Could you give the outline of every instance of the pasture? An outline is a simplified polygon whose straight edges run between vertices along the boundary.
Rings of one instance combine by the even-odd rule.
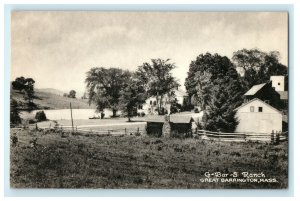
[[[110,136],[71,134],[67,137],[62,137],[59,132],[52,132],[44,133],[40,131],[28,130],[22,130],[18,132],[18,143],[10,147],[10,175],[11,187],[16,188],[155,188],[171,189],[178,188],[188,189],[217,188],[287,188],[288,178],[288,142],[283,142],[278,145],[274,145],[266,143],[247,142],[217,142],[191,138],[185,139],[169,139],[130,135]],[[217,172],[228,173],[245,171],[252,173],[264,173],[267,178],[276,178],[276,182],[267,183],[235,182],[224,183],[220,182],[200,182],[206,172]],[[36,146],[31,144],[36,139]]]

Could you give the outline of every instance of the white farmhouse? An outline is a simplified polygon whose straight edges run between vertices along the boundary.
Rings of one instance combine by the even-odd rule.
[[[236,132],[245,132],[260,133],[264,133],[281,132],[282,130],[282,113],[278,110],[261,100],[257,98],[255,98],[237,108],[236,109],[237,111],[236,116],[238,119],[239,123],[236,129]]]
[[[156,97],[151,97],[147,99],[144,104],[138,106],[138,113],[140,113],[142,112],[146,114],[157,114],[158,100],[157,102]],[[177,90],[174,90],[174,97],[171,98],[175,98],[177,103],[181,105],[183,105],[185,100],[187,101],[189,97],[185,91],[179,89],[175,89]],[[162,107],[163,107],[168,111],[170,111],[170,107],[171,105],[169,104],[170,100],[170,96],[169,98],[166,94],[163,98],[162,103]]]

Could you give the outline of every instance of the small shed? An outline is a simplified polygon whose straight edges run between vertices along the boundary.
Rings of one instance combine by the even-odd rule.
[[[148,135],[159,137],[163,135],[163,126],[168,123],[169,123],[171,128],[171,132],[170,136],[173,137],[187,137],[192,135],[192,134],[195,130],[197,126],[197,124],[200,120],[201,118],[201,114],[200,113],[196,114],[196,115],[192,113],[192,114],[179,114],[170,115],[169,118],[165,118],[165,116],[161,116],[155,115],[147,117],[146,120],[147,124],[146,129]]]
[[[282,113],[278,110],[265,102],[257,98],[255,98],[235,109],[237,112],[236,111],[236,116],[238,119],[239,123],[236,129],[236,132],[242,132],[263,133],[272,133],[272,131],[276,132],[281,132],[282,130]]]

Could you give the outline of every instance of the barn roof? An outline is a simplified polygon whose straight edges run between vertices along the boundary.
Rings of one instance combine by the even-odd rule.
[[[251,102],[258,101],[259,101],[267,106],[281,114],[281,112],[275,108],[263,101],[257,98],[255,98],[243,104],[235,109],[236,110],[238,110],[243,107],[251,103]]]
[[[261,84],[252,86],[250,90],[249,90],[243,95],[254,95],[267,84],[265,83]]]
[[[201,113],[180,113],[178,114],[174,114],[170,115],[170,122],[173,123],[190,123],[192,121],[200,121],[202,117],[203,114]],[[146,123],[147,122],[154,122],[161,123],[165,122],[165,117],[163,116],[156,115],[152,115],[145,118]]]
[[[288,91],[278,91],[276,92],[280,95],[280,99],[283,100],[288,100]]]

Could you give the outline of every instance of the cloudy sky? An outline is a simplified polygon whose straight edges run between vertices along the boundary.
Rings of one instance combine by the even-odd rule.
[[[229,12],[225,13],[203,12],[80,12],[37,12],[20,11],[12,13],[11,22],[11,80],[19,76],[32,77],[36,82],[36,88],[54,88],[66,91],[74,89],[79,92],[83,92],[85,88],[85,73],[92,67],[119,67],[125,69],[134,70],[144,62],[148,62],[153,58],[170,59],[178,67],[172,72],[180,81],[183,87],[190,62],[196,58],[199,54],[208,52],[220,54],[231,58],[234,51],[244,48],[257,48],[267,52],[275,50],[279,51],[281,55],[281,62],[286,65],[288,61],[288,22],[286,13],[249,13]]]

